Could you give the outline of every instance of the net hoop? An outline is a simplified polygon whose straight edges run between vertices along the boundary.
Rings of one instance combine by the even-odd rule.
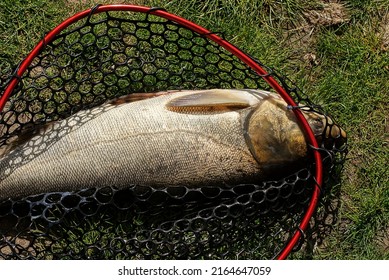
[[[93,8],[82,11],[70,17],[46,34],[43,38],[21,63],[6,87],[4,93],[0,99],[0,111],[1,113],[9,97],[18,84],[23,74],[36,56],[45,48],[47,44],[53,41],[58,34],[72,24],[84,18],[90,17],[92,14],[113,11],[123,11],[143,13],[161,17],[168,20],[173,21],[213,41],[224,48],[247,65],[265,80],[285,101],[292,108],[296,116],[298,122],[306,136],[307,142],[312,148],[313,157],[315,162],[315,186],[307,209],[298,227],[290,239],[275,259],[281,260],[286,259],[299,242],[308,226],[310,220],[315,212],[318,202],[323,179],[323,170],[322,157],[319,151],[319,146],[313,132],[304,116],[293,99],[281,85],[271,76],[250,56],[226,40],[204,28],[188,20],[168,12],[163,9],[124,4],[113,4],[111,5],[98,5]]]

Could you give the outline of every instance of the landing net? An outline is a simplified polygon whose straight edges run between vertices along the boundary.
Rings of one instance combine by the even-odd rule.
[[[38,194],[27,197],[10,197],[0,202],[0,259],[262,259],[285,258],[293,251],[299,250],[304,243],[307,229],[321,193],[328,181],[339,172],[346,154],[346,144],[339,147],[330,138],[321,147],[317,146],[300,111],[309,110],[325,114],[323,110],[314,104],[298,88],[290,86],[290,82],[225,40],[221,34],[213,33],[191,22],[160,9],[126,5],[106,5],[84,11],[68,19],[48,33],[24,61],[13,69],[9,67],[2,69],[0,89],[1,94],[0,145],[4,150],[23,134],[33,131],[35,127],[52,121],[64,119],[81,110],[98,106],[108,100],[133,93],[184,89],[238,88],[276,90],[294,110],[306,133],[310,149],[309,164],[297,172],[285,175],[281,180],[236,185],[225,188],[215,186],[181,187],[166,187],[158,189],[128,184],[128,188],[119,190],[111,186],[102,186],[70,192],[54,192]],[[49,138],[46,143],[37,143],[19,160],[1,161],[0,166],[0,177],[4,178],[25,161],[29,160],[51,143]],[[60,132],[67,133],[66,125]],[[303,108],[295,107],[302,104]]]

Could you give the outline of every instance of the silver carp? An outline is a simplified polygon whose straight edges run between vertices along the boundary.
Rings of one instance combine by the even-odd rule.
[[[287,109],[285,101],[276,94],[260,90],[213,89],[167,92],[152,94],[134,94],[122,97],[94,108],[78,112],[66,119],[50,123],[41,128],[34,134],[21,137],[18,144],[10,146],[0,159],[0,200],[54,191],[69,191],[98,186],[111,186],[122,188],[134,184],[158,187],[183,185],[190,187],[262,180],[268,178],[269,170],[275,170],[282,173],[285,166],[294,166],[299,160],[306,158],[308,150],[305,137],[292,111]],[[335,138],[346,138],[346,133],[329,119],[318,113],[304,113],[315,135],[330,134]],[[328,120],[333,125],[331,131],[324,131]]]

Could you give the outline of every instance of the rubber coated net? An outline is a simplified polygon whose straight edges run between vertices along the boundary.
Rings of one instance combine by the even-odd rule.
[[[125,190],[97,184],[95,188],[68,192],[52,192],[27,196],[16,194],[0,201],[0,259],[271,259],[277,256],[298,227],[316,186],[314,176],[314,161],[307,166],[278,180],[226,187],[212,186],[161,188],[141,187],[129,184]],[[83,109],[97,107],[108,100],[133,93],[178,89],[245,88],[270,90],[269,85],[257,74],[230,52],[207,38],[172,21],[145,13],[111,11],[91,15],[72,24],[44,46],[23,75],[1,114],[0,124],[1,138],[1,150],[5,150],[23,135],[33,132],[36,127],[57,120],[65,119]],[[0,161],[0,176],[2,180],[24,163],[30,161],[71,127],[83,124],[102,112],[96,108],[75,123],[64,122],[52,139],[35,143],[20,156]],[[323,155],[326,179],[339,172],[346,152],[346,145],[338,146],[328,141],[321,149]],[[289,87],[284,79],[267,69],[272,76],[280,82],[294,99],[305,106],[305,110],[314,110],[325,114],[296,88]],[[3,65],[0,89],[2,94],[15,73]]]

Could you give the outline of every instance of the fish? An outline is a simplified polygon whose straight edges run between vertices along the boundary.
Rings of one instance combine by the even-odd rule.
[[[286,175],[284,171],[307,158],[308,148],[305,134],[298,123],[295,114],[278,94],[258,89],[211,89],[207,90],[186,90],[132,94],[120,97],[93,108],[82,110],[64,119],[48,123],[29,134],[20,136],[16,144],[10,145],[0,158],[0,201],[7,198],[23,197],[42,193],[72,191],[99,186],[109,186],[121,189],[130,185],[151,186],[157,188],[169,186],[185,186],[192,188],[202,186],[225,185],[269,179],[272,173]],[[346,133],[328,117],[315,112],[303,112],[315,136],[322,140],[329,137],[337,139],[346,139]],[[328,131],[328,123],[332,127]]]

